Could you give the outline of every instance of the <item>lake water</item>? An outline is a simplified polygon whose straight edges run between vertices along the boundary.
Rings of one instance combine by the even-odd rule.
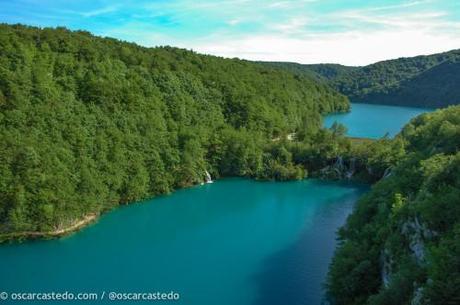
[[[324,118],[324,123],[326,127],[331,127],[334,122],[336,121],[346,126],[348,130],[347,135],[352,137],[375,138],[381,138],[387,134],[392,137],[399,133],[403,126],[409,122],[414,117],[422,113],[432,111],[432,109],[404,107],[381,105],[364,104],[352,103],[352,108],[351,112],[342,114],[335,114],[329,115]]]
[[[104,301],[90,302],[95,304],[112,303],[107,298],[109,292],[176,292],[181,295],[178,301],[162,302],[161,304],[212,305],[320,305],[323,294],[321,287],[335,246],[335,232],[345,221],[358,197],[366,191],[367,187],[348,184],[309,180],[280,183],[235,179],[223,179],[214,183],[178,191],[170,195],[117,209],[105,215],[95,224],[69,237],[57,240],[26,242],[22,244],[0,245],[0,291],[13,292],[85,292],[106,293]],[[161,303],[148,301],[135,303]]]

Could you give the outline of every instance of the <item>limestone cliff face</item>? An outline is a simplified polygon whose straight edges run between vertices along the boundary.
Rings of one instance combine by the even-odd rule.
[[[392,260],[390,251],[388,249],[384,249],[381,254],[381,259],[380,257],[381,265],[381,276],[382,282],[385,288],[389,285],[391,278],[393,260]]]
[[[417,263],[421,264],[425,263],[425,242],[433,238],[437,234],[431,230],[424,224],[420,221],[419,217],[415,217],[408,220],[402,224],[401,229],[401,233],[406,236],[409,242],[409,248],[411,252]]]
[[[430,240],[438,234],[434,231],[430,230],[420,219],[419,217],[415,217],[410,219],[404,223],[401,228],[401,233],[407,237],[409,241],[409,248],[414,258],[419,265],[424,265],[426,262],[426,242]],[[414,282],[414,291],[413,296],[411,300],[411,305],[427,305],[424,301],[423,292],[425,288],[418,286],[418,284]]]
[[[401,224],[400,229],[400,233],[408,240],[408,251],[418,265],[423,268],[426,263],[426,243],[438,234],[434,231],[429,229],[428,227],[419,217],[415,216],[408,219]],[[397,263],[390,250],[385,247],[381,252],[380,260],[381,268],[381,279],[384,287],[388,288],[391,282],[394,264]],[[413,284],[414,290],[410,305],[427,305],[424,300],[424,292],[423,283],[418,283],[414,282]]]
[[[411,300],[410,305],[429,305],[425,303],[423,301],[423,293],[424,289],[423,287],[419,287],[415,289],[414,294]]]

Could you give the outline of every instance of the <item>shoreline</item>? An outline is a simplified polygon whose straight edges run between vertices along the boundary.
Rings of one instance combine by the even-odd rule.
[[[44,239],[50,239],[59,238],[70,235],[86,227],[92,223],[96,222],[99,217],[104,213],[91,213],[86,215],[79,220],[77,220],[67,227],[58,230],[39,232],[41,231],[28,231],[18,232],[4,233],[0,233],[0,245],[7,242],[20,242],[25,240]],[[303,179],[316,179],[324,181],[341,181],[350,182],[342,179],[324,179],[317,176],[310,176]],[[180,188],[173,190],[173,192],[184,189],[205,184],[206,183],[196,184],[190,185]],[[248,177],[237,177],[240,178],[247,178],[251,179],[255,181],[264,181]],[[122,205],[129,205],[134,202],[127,202]]]
[[[71,234],[81,229],[94,222],[98,219],[99,215],[100,214],[92,213],[86,215],[81,219],[74,222],[69,226],[64,228],[51,231],[39,232],[41,231],[30,231],[16,232],[0,234],[0,243],[8,241],[17,241],[22,239],[31,240],[29,239],[48,238],[56,238]]]

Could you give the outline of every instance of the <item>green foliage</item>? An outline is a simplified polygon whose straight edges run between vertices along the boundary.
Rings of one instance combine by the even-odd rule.
[[[392,304],[410,304],[415,295],[416,289],[420,289],[422,304],[457,304],[460,299],[459,281],[460,277],[460,230],[460,105],[417,117],[409,123],[395,140],[387,140],[387,147],[404,145],[402,149],[396,148],[398,158],[383,158],[384,162],[393,163],[392,174],[374,185],[372,191],[359,201],[354,212],[340,231],[341,244],[336,253],[330,268],[327,285],[329,292],[338,305],[369,304],[375,305]],[[383,253],[387,253],[387,260],[391,267],[390,281],[386,287],[382,283]],[[413,248],[414,239],[423,244],[424,259],[417,258]],[[392,156],[391,149],[382,148],[384,156]]]
[[[321,114],[350,109],[347,98],[326,86],[308,78],[245,61],[200,55],[190,51],[168,47],[146,48],[112,39],[95,37],[86,32],[2,24],[0,31],[0,232],[45,231],[65,226],[88,213],[100,213],[119,204],[138,200],[202,182],[207,169],[214,176],[237,175],[280,180],[302,178],[305,174],[304,166],[295,165],[290,147],[274,140],[298,132],[307,143],[321,131]]]
[[[438,246],[431,249],[430,281],[426,287],[425,300],[431,304],[435,305],[454,304],[458,304],[460,301],[460,224],[457,222],[454,229],[442,239]]]
[[[352,102],[438,108],[460,103],[460,88],[458,84],[460,80],[460,50],[453,51],[426,56],[421,56],[384,61],[362,67],[351,67],[333,64],[304,65],[292,63],[264,63],[265,65],[272,66],[286,70],[318,80],[328,84],[349,97]]]
[[[380,289],[377,294],[371,296],[368,301],[368,304],[373,305],[396,305],[407,304],[407,300],[413,296],[414,290],[414,283],[420,277],[418,267],[412,262],[407,258],[403,258],[400,264],[398,272],[393,275],[391,281],[388,286],[384,289]]]

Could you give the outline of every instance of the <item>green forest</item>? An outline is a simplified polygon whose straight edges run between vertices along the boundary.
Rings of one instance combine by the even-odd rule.
[[[355,210],[339,233],[340,244],[330,268],[327,283],[328,292],[337,305],[355,305],[362,304],[377,305],[426,304],[437,305],[460,304],[460,114],[460,106],[452,106],[446,109],[422,115],[412,120],[395,139],[391,140],[380,160],[387,160],[392,167],[391,173],[374,185],[371,191],[358,202]]]
[[[384,61],[361,67],[354,67],[335,64],[322,64],[306,65],[293,63],[273,62],[261,63],[266,66],[270,66],[290,71],[298,75],[303,75],[327,84],[349,97],[352,102],[375,104],[384,104],[406,106],[436,108],[460,104],[460,50],[453,51],[425,56],[421,56]]]
[[[288,63],[264,63],[202,55],[189,50],[167,47],[148,48],[110,38],[101,38],[84,31],[71,31],[65,28],[43,28],[1,24],[0,29],[0,242],[22,232],[46,232],[67,227],[90,214],[99,214],[121,205],[204,182],[207,170],[213,177],[242,176],[257,179],[287,180],[314,177],[329,179],[352,179],[373,184],[372,190],[361,199],[346,224],[339,232],[339,245],[329,270],[326,286],[330,298],[336,305],[431,304],[460,304],[460,106],[453,106],[413,118],[394,139],[367,140],[347,138],[345,126],[336,123],[329,129],[322,128],[322,116],[327,113],[349,111],[350,100],[413,106],[440,107],[455,103],[460,94],[454,84],[457,77],[459,50],[437,55],[389,61],[365,67],[348,67],[336,65],[305,66]],[[397,90],[400,98],[389,98]]]
[[[349,110],[348,99],[330,88],[306,77],[245,61],[201,55],[191,51],[169,47],[147,48],[113,39],[96,37],[87,32],[2,24],[0,28],[0,233],[55,230],[68,226],[89,213],[100,213],[120,204],[139,200],[202,182],[207,169],[213,176],[246,176],[261,179],[299,179],[306,176],[309,164],[324,156],[335,157],[342,146],[346,146],[342,133],[321,128],[321,114]],[[297,145],[285,139],[294,133]]]
[[[323,176],[330,179],[342,179],[353,163],[355,171],[354,179],[374,183],[371,191],[358,201],[356,208],[338,234],[339,244],[329,270],[326,286],[329,297],[334,305],[383,305],[422,304],[439,305],[460,304],[460,106],[451,106],[445,109],[422,115],[409,122],[395,139],[384,138],[377,141],[357,141],[341,152],[343,164],[337,165],[329,163]],[[350,67],[329,64],[313,65],[301,65],[293,63],[263,63],[263,66],[271,66],[326,83],[349,96],[350,100],[356,102],[391,104],[402,106],[442,107],[460,102],[459,65],[460,51],[453,51],[448,53],[382,62],[365,67]]]

